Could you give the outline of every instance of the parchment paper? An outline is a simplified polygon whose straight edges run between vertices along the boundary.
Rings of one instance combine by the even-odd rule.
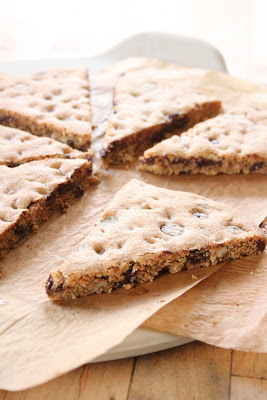
[[[139,173],[135,166],[130,169],[116,168],[107,171],[97,168],[102,179],[99,185],[92,188],[63,215],[56,215],[42,225],[38,233],[25,240],[1,262],[3,277],[0,283],[0,388],[11,390],[21,390],[44,382],[88,362],[119,343],[129,334],[163,306],[180,296],[219,268],[224,271],[225,265],[196,270],[192,272],[165,275],[154,281],[127,291],[123,288],[110,294],[92,295],[68,304],[60,305],[54,304],[49,301],[40,282],[46,279],[50,270],[61,264],[64,259],[86,235],[87,230],[92,226],[110,199],[131,177],[138,177],[150,183],[172,189],[191,191],[236,206],[258,223],[266,216],[266,176],[235,176],[203,177],[199,176],[157,177],[145,172]],[[105,128],[108,111],[111,105],[112,91],[117,74],[130,68],[140,68],[159,61],[133,59],[119,64],[92,79],[92,94],[94,125],[96,124],[94,150],[99,148],[99,139]],[[244,98],[250,96],[256,101],[265,100],[265,94],[254,86],[221,74],[199,71],[193,71],[192,78],[199,87],[206,87],[209,92],[214,94],[216,89],[217,96],[225,100],[225,107],[240,101],[244,92]],[[190,69],[183,69],[182,80],[191,75]],[[233,268],[237,263],[231,263]]]
[[[145,322],[145,326],[154,329],[193,338],[216,346],[238,350],[258,352],[267,352],[267,251],[262,256],[252,257],[234,262],[227,265],[200,284],[162,309]]]

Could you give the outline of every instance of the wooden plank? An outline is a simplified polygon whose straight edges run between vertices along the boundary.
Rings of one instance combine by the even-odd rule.
[[[0,391],[0,400],[51,400],[55,399],[60,400],[72,400],[76,399],[83,400],[126,400],[127,398],[134,362],[134,358],[93,364],[86,365],[45,384],[25,391],[13,392]]]
[[[142,399],[146,400],[179,399],[197,399],[214,400],[214,398],[222,400],[228,399],[229,393],[231,361],[231,350],[221,349],[197,342],[162,352],[140,357],[136,360],[136,364],[129,393],[129,400],[138,400]]]
[[[130,358],[126,359],[107,362],[86,365],[84,369],[81,381],[81,388],[79,400],[126,400],[128,393],[131,380],[134,363],[134,358]]]
[[[232,376],[231,379],[231,383],[230,400],[266,400],[267,396],[267,381],[262,379]]]
[[[232,375],[249,377],[256,378],[263,378],[267,379],[267,354],[240,352],[234,351],[232,359]]]
[[[82,368],[79,368],[71,372],[49,382],[31,389],[22,391],[14,392],[1,392],[6,394],[6,397],[3,397],[3,400],[36,400],[55,399],[59,399],[70,400],[77,399],[79,394],[79,383],[81,378],[82,372]]]

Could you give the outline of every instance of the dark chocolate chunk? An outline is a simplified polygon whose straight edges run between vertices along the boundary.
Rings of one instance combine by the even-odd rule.
[[[174,253],[168,250],[166,250],[161,253],[163,254],[172,254]]]
[[[50,274],[46,284],[46,289],[47,293],[50,293],[52,289],[53,285],[53,280],[51,274]]]
[[[187,165],[191,164],[192,159],[191,161],[191,159],[178,158],[174,158],[172,162],[172,164],[180,164]]]
[[[222,165],[222,161],[216,161],[211,159],[207,159],[201,158],[197,160],[197,163],[199,167],[206,166],[220,166]]]
[[[172,164],[182,164],[186,166],[191,165],[195,165],[195,163],[198,167],[209,166],[221,166],[222,162],[223,161],[217,161],[210,159],[199,158],[197,159],[192,157],[192,158],[187,159],[181,158],[174,158],[172,162]]]
[[[264,166],[264,162],[262,161],[258,162],[257,162],[253,164],[250,168],[250,171],[253,172],[254,172],[260,169]]]
[[[145,164],[150,165],[154,163],[155,159],[155,157],[151,157],[147,158],[144,158],[143,160]]]
[[[13,118],[10,116],[0,115],[0,124],[4,124],[5,126],[5,124],[9,125],[10,123],[14,122],[14,118]]]
[[[192,250],[187,257],[187,261],[191,264],[196,264],[201,263],[209,258],[209,255],[207,251],[198,250],[196,249],[197,250]]]
[[[53,279],[51,275],[52,274],[50,274],[48,279],[46,283],[46,290],[47,294],[60,292],[61,291],[63,290],[63,283],[62,283],[57,287],[54,289],[53,288],[53,283],[54,285]]]
[[[259,252],[262,252],[265,248],[266,244],[263,240],[259,240],[257,243],[257,248]]]
[[[70,147],[74,147],[74,141],[70,139],[69,140],[68,138],[67,143]]]
[[[76,187],[75,188],[73,192],[74,192],[74,196],[77,198],[82,196],[84,193],[84,188],[80,185]]]
[[[137,279],[136,274],[137,276],[137,269],[135,269],[131,267],[129,270],[124,273],[123,274],[124,277],[123,284],[132,283],[134,283]]]
[[[106,158],[106,157],[108,153],[106,150],[102,149],[100,153],[100,154],[102,158]]]
[[[219,139],[215,138],[216,139],[209,139],[212,144],[218,144],[220,142]]]
[[[118,289],[122,287],[123,283],[124,282],[115,282],[113,285],[113,289]]]
[[[23,236],[26,232],[26,230],[24,226],[18,225],[16,227],[15,225],[14,232],[15,234],[19,236]]]
[[[88,142],[83,145],[84,146],[79,147],[79,150],[83,152],[86,152],[90,146],[90,142]],[[73,147],[75,146],[70,146]]]

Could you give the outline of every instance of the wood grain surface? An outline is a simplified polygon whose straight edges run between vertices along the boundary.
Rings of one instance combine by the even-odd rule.
[[[233,351],[218,348],[198,342],[194,342],[173,349],[134,358],[86,365],[52,381],[32,389],[18,392],[0,391],[0,400],[181,400],[214,400],[267,400],[267,354],[258,354]]]

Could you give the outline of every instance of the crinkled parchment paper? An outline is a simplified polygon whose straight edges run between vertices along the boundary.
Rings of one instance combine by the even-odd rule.
[[[194,288],[162,309],[145,322],[145,326],[158,330],[190,337],[216,346],[244,351],[267,352],[267,251],[261,256],[251,257],[228,264]]]
[[[87,231],[97,219],[110,199],[131,177],[137,177],[150,183],[172,189],[190,191],[236,206],[258,223],[262,221],[266,214],[266,176],[235,176],[203,177],[199,176],[157,177],[132,167],[131,169],[115,168],[108,171],[97,169],[102,179],[99,185],[88,190],[81,199],[74,204],[62,215],[55,215],[41,226],[38,233],[25,240],[0,263],[3,275],[0,285],[0,389],[21,390],[44,382],[92,360],[120,342],[135,329],[162,307],[186,292],[206,277],[220,269],[222,281],[228,268],[238,268],[244,261],[196,270],[192,272],[182,272],[178,274],[167,274],[154,281],[130,290],[121,289],[110,294],[92,295],[64,305],[53,304],[49,301],[41,284],[47,277],[50,270],[61,264],[64,259],[86,235]],[[205,88],[206,93],[217,94],[227,108],[249,97],[256,101],[266,101],[266,94],[254,86],[222,74],[181,68],[181,80],[185,81],[189,76],[198,90]],[[107,116],[112,103],[112,90],[118,73],[134,68],[142,68],[153,63],[165,64],[156,60],[132,59],[120,63],[92,78],[92,94],[94,125],[96,125],[94,150],[99,149],[99,140],[105,128]],[[259,256],[246,261],[254,264],[263,258]],[[259,326],[254,325],[256,331]]]

